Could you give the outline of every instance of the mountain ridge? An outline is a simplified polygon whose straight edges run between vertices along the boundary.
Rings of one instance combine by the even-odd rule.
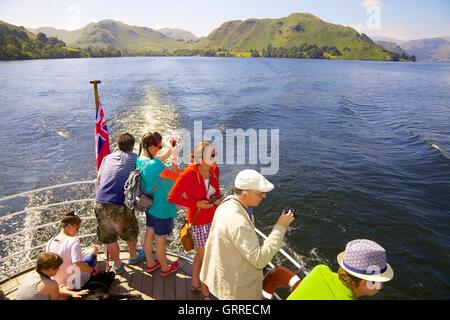
[[[198,38],[188,31],[174,28],[165,28],[157,29],[129,25],[119,21],[108,19],[89,24],[79,29],[70,31],[48,27],[28,29],[28,31],[45,34],[63,40],[68,47],[77,48],[84,50],[96,51],[103,50],[100,54],[113,51],[115,55],[177,55],[224,56],[310,58],[399,61],[412,60],[406,54],[400,55],[383,48],[366,35],[350,27],[327,22],[309,13],[293,13],[286,17],[272,19],[268,18],[261,19],[251,18],[244,20],[233,20],[224,22],[207,36]]]

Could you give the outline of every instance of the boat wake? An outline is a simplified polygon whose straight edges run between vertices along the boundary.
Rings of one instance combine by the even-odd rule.
[[[435,144],[431,144],[429,145],[430,149],[432,149],[437,150],[443,157],[449,160],[450,160],[450,154],[446,151],[442,149],[439,145]]]
[[[448,152],[444,149],[438,143],[434,142],[439,139],[440,140],[441,136],[430,136],[421,134],[416,132],[410,131],[410,135],[412,139],[413,139],[415,144],[418,144],[423,146],[427,146],[428,149],[433,151],[448,160],[450,160],[450,153]]]
[[[108,121],[110,132],[110,136],[111,150],[114,150],[116,143],[116,136],[123,132],[127,132],[133,135],[136,139],[137,150],[141,138],[146,132],[153,131],[158,131],[165,138],[162,145],[169,146],[168,137],[181,127],[179,115],[175,110],[174,106],[167,100],[154,90],[148,89],[145,93],[145,104],[132,106],[132,105],[123,106],[122,110],[117,113],[113,118]]]
[[[57,134],[64,139],[69,139],[71,136],[70,132],[67,130],[61,130],[57,131]]]

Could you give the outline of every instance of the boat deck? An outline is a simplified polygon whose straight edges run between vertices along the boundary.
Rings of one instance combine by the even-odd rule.
[[[192,263],[190,260],[168,253],[167,257],[169,261],[179,260],[180,266],[178,272],[165,277],[161,277],[158,269],[151,273],[148,273],[143,270],[145,267],[145,260],[136,265],[125,265],[125,270],[121,275],[117,275],[110,289],[111,293],[122,293],[141,294],[144,300],[200,300],[201,296],[199,292],[194,292],[190,290],[191,277],[192,273]],[[0,288],[8,299],[14,299],[18,288],[23,279],[33,270],[28,271],[8,280],[0,285]],[[105,266],[103,259],[104,255],[99,253],[99,264],[100,270],[104,270]],[[127,263],[129,253],[121,252],[121,260],[125,263]]]

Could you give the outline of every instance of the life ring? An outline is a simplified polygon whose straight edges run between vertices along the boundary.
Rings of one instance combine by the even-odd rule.
[[[295,288],[299,285],[301,280],[299,276],[295,274],[292,270],[282,266],[278,266],[267,273],[264,278],[263,283],[263,288],[262,292],[263,298],[271,300],[276,290],[281,287],[289,288],[291,292],[295,290]]]

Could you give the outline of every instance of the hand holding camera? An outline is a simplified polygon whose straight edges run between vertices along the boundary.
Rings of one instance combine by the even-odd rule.
[[[294,208],[290,207],[286,207],[283,211],[284,214],[285,212],[285,214],[289,212],[293,212],[292,213],[295,219],[296,218],[298,217],[297,210]]]
[[[289,208],[285,208],[282,213],[277,222],[277,223],[286,228],[294,221],[295,217],[297,217],[296,210],[293,208],[287,207]]]

